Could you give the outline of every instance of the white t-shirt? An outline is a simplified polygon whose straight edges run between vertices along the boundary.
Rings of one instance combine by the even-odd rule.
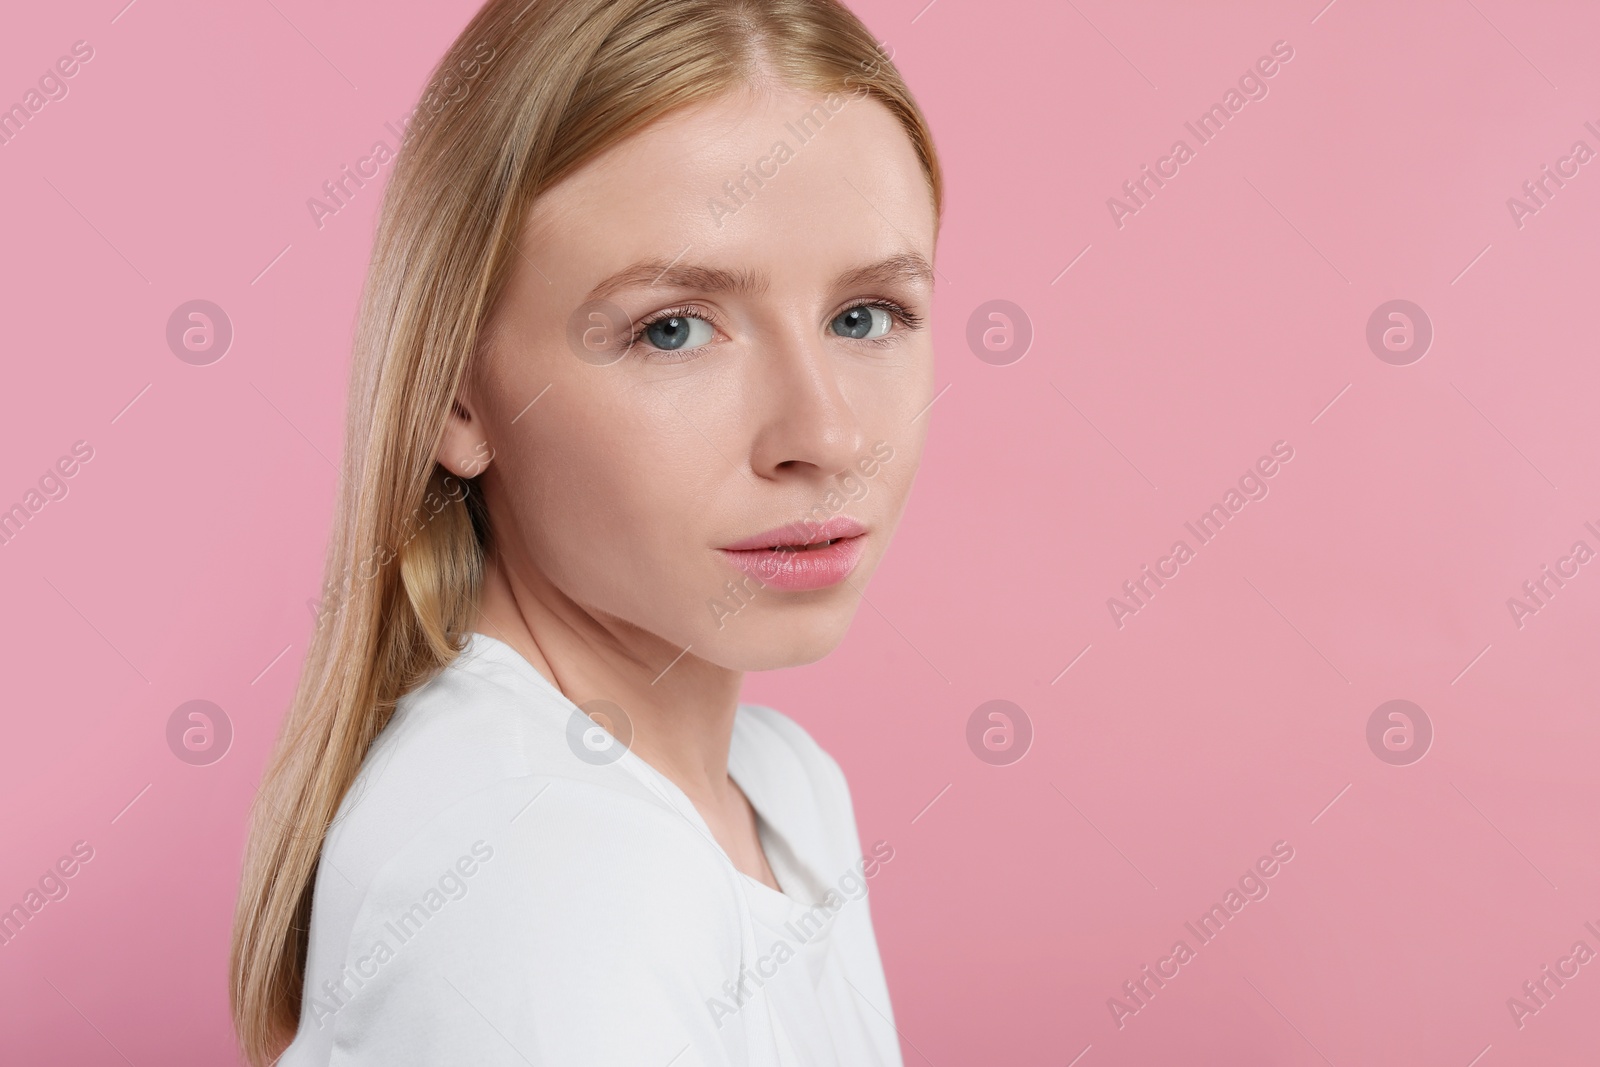
[[[299,1032],[279,1067],[433,1067],[441,1064],[630,1067],[902,1067],[899,1045],[866,897],[867,881],[894,852],[881,841],[864,857],[842,769],[797,723],[769,707],[739,705],[730,742],[729,772],[758,813],[758,831],[782,894],[736,870],[685,793],[637,755],[614,743],[508,644],[475,632],[458,660],[400,701],[326,835],[315,885]]]

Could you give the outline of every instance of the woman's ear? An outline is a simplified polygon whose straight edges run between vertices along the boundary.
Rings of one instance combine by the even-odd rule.
[[[474,478],[486,469],[493,457],[494,450],[485,437],[482,423],[472,412],[468,401],[458,397],[452,404],[436,457],[437,462],[451,472],[464,479]]]

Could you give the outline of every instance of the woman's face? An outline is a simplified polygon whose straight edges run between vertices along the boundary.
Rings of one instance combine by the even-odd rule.
[[[862,96],[732,95],[661,121],[570,174],[536,201],[463,404],[447,432],[440,459],[469,475],[474,453],[493,456],[481,478],[502,566],[523,586],[593,619],[639,652],[654,638],[732,670],[763,670],[815,661],[842,640],[866,584],[888,546],[920,460],[935,376],[930,328],[935,219],[928,185],[908,137],[883,106]],[[830,548],[794,548],[836,538]]]

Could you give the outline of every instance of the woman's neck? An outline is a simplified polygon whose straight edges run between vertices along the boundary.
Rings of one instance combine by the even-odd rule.
[[[486,562],[475,628],[510,645],[576,705],[603,699],[621,707],[632,729],[629,749],[679,786],[696,803],[724,804],[733,787],[727,773],[728,753],[743,673],[723,668],[627,623],[598,618],[555,589],[537,568],[510,564],[492,552]]]

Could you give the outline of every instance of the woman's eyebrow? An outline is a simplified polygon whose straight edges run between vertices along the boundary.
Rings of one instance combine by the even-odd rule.
[[[905,281],[920,283],[931,289],[934,283],[934,271],[927,259],[918,252],[908,251],[885,258],[875,263],[845,271],[835,282],[835,288],[853,288],[868,285]]]
[[[587,294],[586,302],[602,299],[626,289],[638,287],[682,288],[710,292],[725,292],[747,296],[760,296],[768,290],[771,280],[764,272],[752,270],[736,270],[656,260],[645,260],[630,265],[602,280]],[[848,288],[899,281],[920,282],[932,288],[934,273],[928,260],[918,252],[908,250],[876,262],[844,271],[835,281],[834,288]]]

